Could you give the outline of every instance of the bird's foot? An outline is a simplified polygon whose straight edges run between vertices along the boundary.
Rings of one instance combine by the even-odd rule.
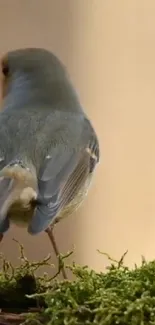
[[[47,228],[45,232],[47,233],[50,240],[52,244],[56,257],[58,258],[60,255],[56,242],[54,237],[53,230],[53,228],[55,227],[51,226]],[[61,271],[64,279],[67,279],[67,276],[64,266],[62,266]]]

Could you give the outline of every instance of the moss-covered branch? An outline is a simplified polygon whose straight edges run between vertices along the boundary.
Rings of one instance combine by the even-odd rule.
[[[2,271],[0,274],[0,291],[1,297],[5,306],[10,302],[10,310],[12,302],[11,295],[14,299],[14,312],[21,311],[21,300],[23,310],[28,313],[18,315],[0,314],[0,324],[18,324],[26,322],[27,324],[76,325],[92,324],[107,325],[112,325],[119,324],[126,325],[130,324],[135,325],[155,325],[155,261],[147,263],[143,257],[141,267],[136,266],[132,271],[124,265],[124,259],[126,252],[119,261],[114,260],[107,254],[103,253],[110,260],[110,265],[105,273],[98,273],[85,267],[78,266],[74,264],[69,267],[76,277],[74,281],[60,281],[55,277],[50,279],[47,275],[39,278],[34,275],[37,268],[43,265],[47,265],[51,267],[50,259],[48,256],[44,261],[30,263],[24,255],[23,247],[21,246],[21,266],[15,268],[3,258],[2,267]],[[63,255],[60,259],[60,270],[64,261]],[[36,309],[32,313],[32,307]]]

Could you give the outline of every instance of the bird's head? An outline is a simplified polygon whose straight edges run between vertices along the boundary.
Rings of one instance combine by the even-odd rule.
[[[51,86],[53,87],[64,79],[66,75],[66,70],[64,66],[56,56],[51,52],[45,49],[39,48],[28,48],[24,49],[19,49],[11,51],[7,53],[2,57],[1,62],[1,69],[3,77],[2,88],[2,93],[5,98],[10,93],[14,94],[18,93],[18,97],[23,96],[23,92],[28,96],[37,94],[41,96],[46,90],[46,96],[51,93]]]

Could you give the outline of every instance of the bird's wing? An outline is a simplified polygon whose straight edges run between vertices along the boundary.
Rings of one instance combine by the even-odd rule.
[[[39,181],[40,205],[39,203],[28,227],[28,232],[32,234],[36,234],[47,229],[61,209],[62,209],[72,201],[79,190],[85,182],[89,174],[93,172],[95,166],[99,159],[99,150],[97,138],[93,132],[89,138],[89,140],[82,147],[78,147],[78,149],[70,150],[66,149],[62,146],[59,146],[52,151],[52,156],[47,159],[42,169]]]

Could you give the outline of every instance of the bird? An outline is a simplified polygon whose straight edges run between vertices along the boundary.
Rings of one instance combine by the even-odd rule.
[[[9,51],[2,56],[0,64],[2,77],[2,101],[0,115],[0,230],[0,241],[9,229],[11,222],[19,227],[26,227],[29,235],[35,235],[46,231],[53,246],[56,256],[59,256],[59,251],[53,233],[53,228],[59,221],[73,213],[80,206],[88,192],[92,179],[100,158],[99,140],[95,130],[81,103],[80,99],[65,65],[54,53],[45,48],[21,48]],[[64,278],[67,278],[64,268],[62,272]]]

